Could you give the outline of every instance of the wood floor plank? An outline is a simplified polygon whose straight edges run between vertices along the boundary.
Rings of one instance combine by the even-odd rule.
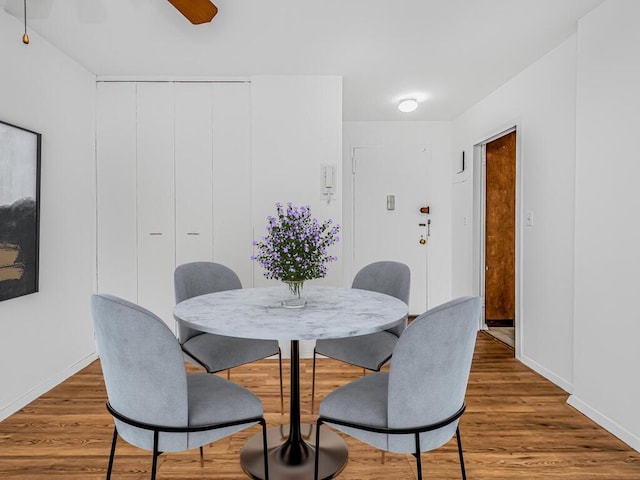
[[[546,480],[560,478],[575,480],[640,480],[640,454],[566,404],[567,394],[513,358],[513,350],[482,332],[478,337],[467,395],[468,408],[460,424],[468,477],[472,480]],[[105,477],[113,424],[105,408],[106,395],[99,362],[96,361],[0,424],[0,478],[4,480],[42,480],[46,479],[97,480]],[[193,480],[197,479],[242,480],[247,478],[239,466],[239,453],[246,440],[261,430],[253,427],[205,447],[205,462],[202,468],[197,451],[163,454],[159,460],[158,479]],[[386,454],[383,465],[379,450],[345,436],[349,451],[349,464],[338,478],[346,480],[381,480],[417,478],[414,459],[411,455]],[[287,415],[281,415],[277,360],[270,359],[233,369],[231,379],[254,391],[263,401],[268,426],[287,423]],[[422,455],[425,479],[433,480],[461,478],[456,445],[454,439],[440,449]],[[113,479],[126,480],[149,478],[150,454],[119,441]],[[362,370],[330,359],[322,359],[318,361],[316,406],[321,398],[335,388],[362,375]],[[311,361],[306,359],[301,362],[301,416],[303,422],[312,423],[317,416],[311,412]],[[289,366],[285,361],[284,376],[288,380]],[[285,396],[289,392],[285,380]]]

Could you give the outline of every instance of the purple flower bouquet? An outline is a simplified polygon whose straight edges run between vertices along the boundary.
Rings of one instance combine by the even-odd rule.
[[[315,218],[311,218],[310,206],[297,207],[288,202],[285,207],[280,203],[276,203],[277,215],[267,217],[267,235],[259,242],[252,242],[257,249],[257,254],[251,258],[256,261],[264,268],[264,276],[269,279],[277,279],[287,283],[294,295],[300,296],[300,289],[303,281],[327,276],[327,263],[336,261],[337,257],[329,254],[328,247],[339,241],[338,233],[341,227],[329,219],[321,223]]]

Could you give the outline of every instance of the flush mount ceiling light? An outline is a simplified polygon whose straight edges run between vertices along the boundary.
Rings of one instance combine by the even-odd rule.
[[[410,98],[408,99],[404,99],[399,102],[398,107],[398,108],[401,112],[406,113],[412,112],[416,110],[418,106],[418,101],[414,98]]]

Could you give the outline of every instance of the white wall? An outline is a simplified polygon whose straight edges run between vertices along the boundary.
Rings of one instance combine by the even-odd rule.
[[[253,237],[258,242],[266,232],[267,216],[275,214],[275,202],[291,202],[297,205],[310,205],[312,214],[321,221],[330,218],[342,225],[341,157],[342,139],[342,78],[335,76],[258,76],[251,79],[252,111],[252,185]],[[321,197],[321,168],[323,164],[334,164],[336,168],[336,194],[329,206]],[[310,282],[331,285],[342,285],[342,272],[343,242],[333,246],[333,253],[339,257],[339,261],[329,265],[327,278]],[[263,279],[263,269],[254,263],[254,286],[277,285],[276,281]],[[313,349],[312,343],[306,342],[300,346],[301,356],[309,357]],[[283,355],[288,355],[288,344],[282,343]]]
[[[330,218],[342,225],[342,197],[340,175],[336,180],[337,192],[329,206],[321,197],[321,164],[335,164],[339,173],[342,167],[341,149],[342,143],[342,81],[340,77],[330,76],[258,76],[251,79],[252,111],[252,193],[254,240],[260,240],[266,232],[267,216],[275,214],[275,202],[311,205],[312,215],[320,220]],[[341,263],[329,265],[328,277],[315,283],[341,285]],[[264,280],[261,267],[255,263],[254,272],[254,286],[268,285],[275,281]],[[342,262],[342,242],[338,242],[333,251]]]
[[[614,433],[634,448],[640,451],[640,383],[637,378],[640,363],[640,313],[636,303],[640,285],[640,229],[638,225],[640,162],[637,158],[640,102],[640,31],[637,25],[640,14],[640,3],[635,0],[607,1],[580,21],[578,32],[578,84],[577,129],[575,276],[574,388],[570,403]]]
[[[573,387],[573,287],[575,132],[575,99],[576,39],[574,35],[509,82],[456,119],[453,125],[453,172],[458,168],[458,158],[462,150],[466,152],[467,168],[463,174],[452,173],[454,185],[453,216],[453,294],[478,294],[475,266],[473,228],[475,221],[473,207],[473,187],[474,171],[472,159],[475,145],[510,127],[517,126],[519,177],[519,221],[517,236],[521,259],[519,267],[521,293],[517,307],[517,355],[523,362],[568,391]],[[522,212],[534,211],[534,227],[523,227]]]
[[[352,252],[353,200],[351,173],[351,153],[353,147],[425,146],[429,148],[430,162],[430,179],[423,179],[431,212],[429,216],[432,221],[432,235],[429,239],[428,276],[428,303],[430,307],[440,304],[451,299],[452,292],[451,263],[452,254],[451,229],[451,214],[452,194],[450,178],[451,140],[451,122],[414,122],[343,122],[343,174],[344,178],[343,219],[345,227],[344,242],[344,253]],[[345,285],[350,285],[351,280],[356,273],[352,271],[350,259],[347,254],[344,265],[344,277]]]
[[[0,9],[0,57],[2,61],[2,73],[0,77],[0,119],[42,134],[42,166],[40,236],[40,276],[39,293],[0,302],[0,386],[0,419],[7,417],[91,361],[94,357],[93,329],[89,309],[89,297],[94,287],[95,244],[94,105],[95,77],[32,32],[30,46],[21,42],[23,25]]]

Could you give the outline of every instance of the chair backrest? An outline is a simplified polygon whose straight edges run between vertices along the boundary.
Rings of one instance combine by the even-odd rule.
[[[180,265],[176,269],[174,273],[174,279],[175,299],[177,303],[196,296],[215,292],[242,288],[241,281],[235,272],[229,268],[221,264],[212,262],[193,262]],[[202,332],[192,329],[178,321],[177,327],[179,342],[183,343],[192,337]]]
[[[358,271],[352,282],[352,288],[355,288],[383,293],[398,298],[408,305],[410,293],[410,270],[408,266],[402,263],[393,261],[379,261],[367,265]],[[388,331],[399,337],[406,327],[406,319],[402,323],[388,330]]]
[[[417,317],[402,334],[394,350],[389,377],[388,410],[389,427],[396,428],[416,427],[437,423],[454,415],[463,405],[476,339],[480,315],[480,297],[461,297],[434,308]],[[436,431],[421,434],[421,451],[433,449],[449,441],[455,433],[458,421]],[[415,438],[411,435],[391,435],[388,440],[391,451],[415,451]]]
[[[184,427],[188,425],[188,407],[187,378],[182,350],[174,335],[162,320],[144,308],[114,296],[101,294],[92,296],[91,305],[98,351],[109,401],[112,407],[121,414],[138,422],[156,425]],[[153,432],[128,425],[115,419],[119,434],[128,442],[141,448],[151,449],[153,445]],[[185,450],[187,443],[187,434],[162,434],[160,446],[162,451]]]

